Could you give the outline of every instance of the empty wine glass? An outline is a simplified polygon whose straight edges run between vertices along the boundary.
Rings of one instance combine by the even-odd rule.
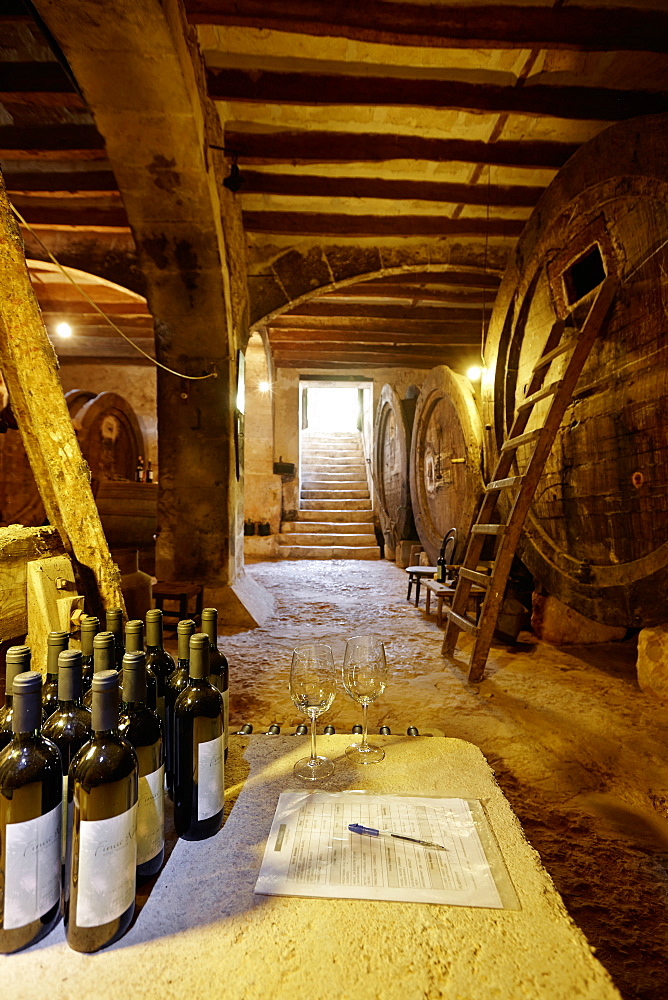
[[[311,756],[300,759],[294,766],[294,774],[307,780],[317,780],[328,776],[334,771],[334,764],[329,758],[316,755],[316,719],[330,708],[335,695],[336,683],[333,655],[330,647],[321,643],[310,643],[297,646],[293,653],[290,677],[290,693],[295,706],[311,719]]]
[[[367,713],[368,705],[383,693],[387,683],[387,666],[383,643],[374,635],[364,635],[350,638],[346,644],[343,667],[343,684],[351,698],[363,706],[363,736],[361,744],[353,744],[346,749],[346,754],[352,762],[364,764],[382,761],[385,756],[384,749],[367,743]]]

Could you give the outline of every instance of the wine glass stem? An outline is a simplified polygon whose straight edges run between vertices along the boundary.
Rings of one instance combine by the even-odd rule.
[[[368,727],[367,716],[368,704],[364,701],[363,706],[363,738],[361,748],[366,749],[367,745],[367,725]]]
[[[317,756],[316,753],[316,716],[315,714],[311,716],[311,749],[310,760],[311,764],[315,764]]]

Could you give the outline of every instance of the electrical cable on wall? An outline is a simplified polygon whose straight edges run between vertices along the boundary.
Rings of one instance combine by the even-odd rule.
[[[94,301],[85,290],[60,263],[46,246],[38,235],[12,203],[11,208],[19,222],[23,226],[29,231],[59,270],[71,283],[105,321],[130,345],[153,364],[169,373],[186,380],[201,380],[218,377],[218,372],[214,370],[206,375],[197,376],[187,375],[170,368],[151,356],[125,334],[101,308]]]

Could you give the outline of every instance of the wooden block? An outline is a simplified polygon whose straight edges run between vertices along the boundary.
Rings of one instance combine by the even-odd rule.
[[[32,669],[44,672],[46,668],[47,644],[48,631],[73,631],[71,616],[76,609],[83,610],[84,597],[78,594],[70,557],[64,554],[27,562],[26,571],[28,622],[28,640],[33,656]],[[70,639],[71,648],[79,648],[79,641]]]
[[[0,528],[0,641],[15,639],[28,633],[27,588],[27,564],[33,560],[58,553],[64,554],[62,543],[58,532],[53,528],[28,528],[18,525]]]

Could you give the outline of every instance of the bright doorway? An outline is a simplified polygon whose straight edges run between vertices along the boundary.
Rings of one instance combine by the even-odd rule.
[[[308,387],[304,394],[304,400],[303,427],[311,431],[325,433],[348,433],[361,430],[362,402],[360,391],[356,388],[321,387]]]

